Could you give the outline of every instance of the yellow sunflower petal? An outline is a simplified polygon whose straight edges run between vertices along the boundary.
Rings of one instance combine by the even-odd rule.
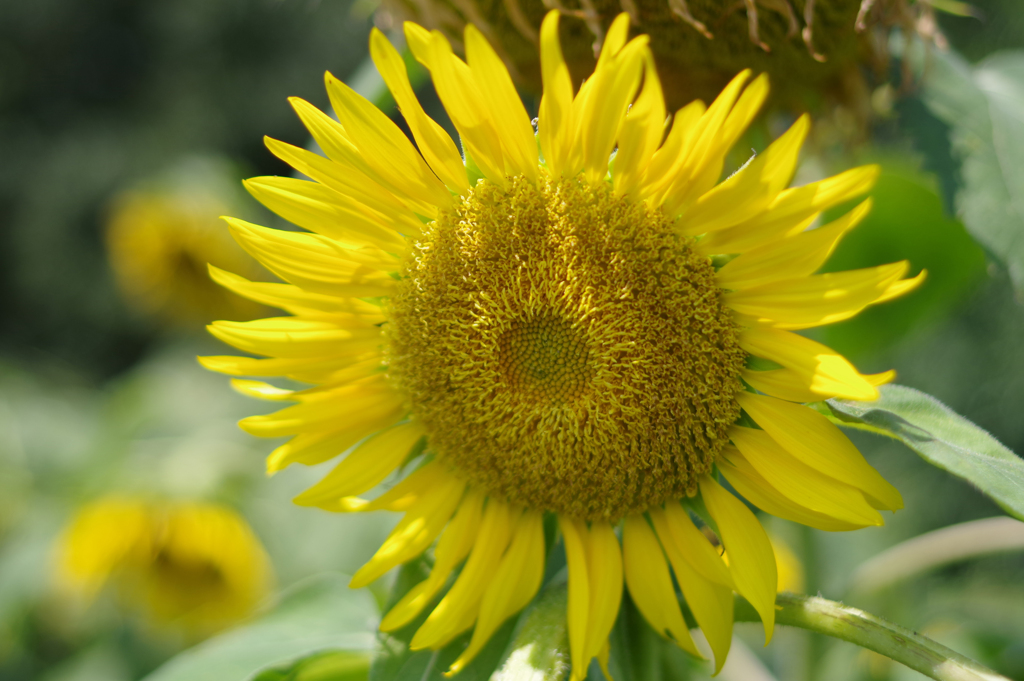
[[[443,35],[434,30],[425,45],[410,39],[410,47],[417,59],[429,69],[439,97],[460,135],[464,147],[488,180],[501,187],[505,186],[505,164],[500,137],[490,117],[490,111],[470,68],[452,52],[451,45]],[[412,35],[407,24],[407,36]]]
[[[860,223],[870,210],[872,200],[868,199],[842,217],[825,226],[774,241],[746,252],[730,261],[717,272],[717,279],[723,288],[736,290],[784,279],[811,275],[825,263],[844,234]]]
[[[910,264],[904,261],[881,266],[779,281],[724,294],[724,300],[733,310],[760,319],[768,320],[780,328],[799,329],[833,323],[853,316],[879,299],[889,287],[905,273]]]
[[[414,619],[431,601],[444,585],[457,564],[465,558],[477,541],[485,498],[482,492],[470,489],[467,493],[454,517],[445,530],[434,552],[435,560],[428,578],[416,585],[396,604],[392,608],[383,619],[380,626],[382,631],[393,631],[404,626]]]
[[[809,117],[804,115],[766,150],[747,165],[698,199],[684,214],[678,229],[684,234],[695,236],[727,228],[749,219],[766,208],[786,186],[794,173],[799,152],[809,129]]]
[[[722,145],[724,141],[720,136],[722,127],[732,112],[752,73],[747,69],[737,74],[715,99],[700,120],[697,126],[698,135],[692,153],[693,160],[699,164],[706,163],[712,159],[722,156],[729,150]],[[700,174],[698,165],[690,178],[697,178]]]
[[[777,577],[775,556],[768,536],[754,514],[738,499],[723,488],[709,475],[700,480],[701,493],[708,510],[718,526],[718,532],[729,558],[729,568],[736,585],[736,590],[751,603],[760,615],[765,629],[765,645],[770,641],[774,630]]]
[[[209,356],[197,358],[201,365],[210,370],[233,376],[286,376],[292,378],[302,375],[326,375],[334,371],[369,361],[374,362],[375,367],[379,369],[382,356],[379,351],[368,353],[372,359],[361,356],[335,356],[314,359],[302,358],[284,358],[262,359],[234,356]],[[368,369],[360,377],[367,376],[377,369]]]
[[[762,73],[745,88],[723,124],[721,130],[721,148],[726,150],[730,149],[748,128],[760,111],[769,93],[769,81],[767,73]]]
[[[432,544],[457,509],[465,488],[465,483],[450,476],[445,482],[427,490],[411,507],[385,540],[373,557],[354,574],[349,584],[350,588],[360,588],[371,583],[395,567],[419,555]]]
[[[448,670],[445,676],[451,676],[465,667],[479,652],[498,628],[504,621],[527,605],[533,598],[540,586],[543,579],[545,563],[544,558],[545,548],[542,513],[529,510],[521,515],[514,528],[511,542],[492,578],[480,605],[480,613],[470,643]]]
[[[295,446],[278,448],[268,459],[268,469],[272,472],[283,468],[293,462],[313,465],[338,455],[359,440],[380,429],[394,424],[404,413],[401,396],[387,390],[374,393],[357,388],[349,392],[360,393],[356,405],[346,410],[344,415],[338,415],[336,423],[332,424],[331,414],[339,412],[339,401],[333,401],[304,403],[267,415],[247,417],[239,422],[239,426],[248,433],[261,437],[279,437],[297,434],[324,433],[326,438],[321,444],[332,442],[332,451],[325,451],[321,445],[316,448],[317,456],[313,456],[312,452]]]
[[[355,443],[374,431],[360,423],[352,423],[338,431],[300,433],[271,452],[267,459],[266,466],[267,474],[272,475],[293,463],[299,463],[305,465],[314,465],[331,459],[344,452]],[[400,418],[397,412],[392,421],[384,426],[391,425]],[[335,506],[326,510],[336,511]]]
[[[337,386],[315,388],[308,391],[296,391],[290,399],[300,404],[269,414],[248,417],[239,424],[244,428],[249,428],[257,432],[263,432],[263,428],[294,428],[294,432],[329,430],[329,423],[327,428],[322,427],[321,419],[331,420],[328,415],[332,409],[337,409],[340,404],[350,400],[357,401],[361,407],[367,408],[393,403],[397,395],[387,383],[383,374],[377,373],[361,379]],[[274,435],[288,434],[281,432]]]
[[[881,515],[868,504],[861,492],[843,481],[827,475],[802,462],[784,449],[765,431],[735,426],[730,430],[730,437],[739,451],[729,459],[734,462],[739,454],[773,487],[792,501],[813,511],[835,518],[844,522],[864,527],[884,524]]]
[[[775,516],[827,531],[846,531],[860,529],[863,525],[840,521],[826,515],[810,510],[782,494],[769,483],[733,448],[727,447],[716,463],[723,474],[742,496],[759,508]]]
[[[320,389],[331,390],[337,387],[355,382],[386,370],[382,353],[378,351],[355,358],[349,365],[329,371],[299,371],[294,374],[296,380],[305,383],[320,385]]]
[[[897,490],[872,468],[845,435],[823,415],[808,407],[765,396],[739,392],[737,398],[742,408],[784,449],[809,466],[863,491],[874,507],[887,510],[896,510],[903,507],[902,498]]]
[[[549,172],[556,177],[562,174],[570,176],[575,173],[575,165],[572,161],[574,140],[577,126],[573,106],[573,90],[571,78],[563,58],[558,36],[559,14],[557,10],[552,10],[546,14],[541,27],[540,42],[541,67],[543,90],[538,117],[538,139]]]
[[[403,23],[403,32],[410,50],[416,59],[424,66],[429,69],[431,68],[431,51],[430,44],[432,40],[431,32],[425,28],[412,22],[407,21]]]
[[[640,183],[650,161],[662,140],[666,115],[663,93],[652,55],[648,53],[644,60],[643,87],[635,102],[629,108],[618,135],[618,149],[614,163],[613,184],[615,192],[619,194],[632,194]]]
[[[654,205],[660,205],[660,198],[651,195],[667,185],[668,179],[672,177],[672,169],[680,167],[685,160],[696,137],[696,124],[705,112],[705,104],[698,100],[689,104],[675,113],[668,134],[660,148],[654,153],[645,170],[643,181],[638,190],[638,198],[651,200]]]
[[[739,337],[740,346],[750,354],[773,361],[798,374],[812,393],[819,395],[819,399],[838,397],[857,400],[873,400],[878,398],[878,392],[843,356],[826,346],[794,333],[770,327],[756,326],[743,331]]]
[[[587,556],[588,583],[590,598],[585,648],[588,662],[591,657],[598,656],[607,642],[619,610],[623,587],[623,572],[621,551],[619,541],[611,525],[606,522],[596,521],[592,523],[588,537]]]
[[[590,82],[590,90],[581,111],[581,138],[585,175],[592,184],[603,181],[608,171],[608,161],[627,108],[640,84],[644,62],[649,52],[647,48],[648,36],[641,36],[634,39],[611,58],[614,62],[605,69],[598,68]],[[621,17],[615,21],[628,25],[628,16],[624,21]]]
[[[879,298],[874,301],[874,304],[878,304],[883,303],[906,294],[919,287],[926,280],[927,274],[927,270],[923,270],[913,278],[897,281],[891,284]]]
[[[621,11],[613,21],[605,35],[594,73],[610,66],[612,61],[624,47],[628,38],[630,23],[630,19],[627,13]]]
[[[411,207],[418,212],[426,208],[426,217],[435,217],[438,208],[451,204],[451,196],[444,185],[433,173],[422,157],[398,126],[375,106],[344,83],[328,73],[325,79],[330,100],[341,124],[366,163],[380,176],[384,185],[398,195],[415,201],[416,205]]]
[[[623,531],[623,559],[625,580],[634,603],[656,632],[664,636],[671,636],[684,650],[697,657],[701,657],[686,626],[674,589],[666,560],[656,536],[643,515],[626,516]]]
[[[373,28],[370,37],[370,52],[373,60],[404,117],[426,161],[450,191],[460,194],[465,192],[469,186],[466,170],[460,153],[452,140],[445,130],[425,113],[412,88],[403,59],[379,29]]]
[[[683,207],[693,202],[711,188],[718,180],[722,169],[724,156],[728,149],[722,148],[720,130],[751,74],[749,69],[741,72],[728,84],[694,126],[691,145],[686,154],[670,170],[658,200],[669,217],[676,217]]]
[[[875,374],[864,375],[864,377],[868,382],[877,387],[887,384],[895,380],[897,375],[896,370],[888,370],[888,371]]]
[[[365,214],[372,218],[382,218],[393,229],[402,234],[419,234],[422,224],[414,213],[385,188],[362,173],[354,172],[352,168],[304,149],[265,136],[265,144],[273,154],[290,165],[296,170],[342,195],[353,199],[355,203],[366,207]]]
[[[337,297],[330,296],[309,292],[297,286],[287,284],[260,282],[253,282],[245,278],[209,265],[208,267],[211,279],[228,289],[253,301],[282,309],[296,315],[307,315],[311,313],[331,313],[337,311]]]
[[[482,95],[482,100],[488,107],[491,120],[501,141],[506,166],[504,171],[511,175],[524,174],[531,182],[536,180],[538,171],[537,145],[532,124],[520,97],[516,91],[506,67],[480,31],[471,23],[465,27],[465,41],[467,61]]]
[[[651,518],[654,523],[655,530],[675,573],[677,580],[689,607],[708,641],[715,658],[715,674],[719,672],[724,664],[731,646],[733,623],[733,589],[708,580],[692,567],[685,557],[685,550],[680,547],[668,527],[664,515],[656,512],[651,512]]]
[[[686,511],[678,502],[671,501],[666,503],[664,511],[656,510],[651,513],[664,513],[665,524],[691,566],[706,579],[732,589],[736,588],[734,581],[727,567],[706,536],[696,527]]]
[[[402,512],[409,510],[426,494],[438,487],[447,484],[452,478],[451,474],[441,465],[434,461],[430,461],[421,466],[401,480],[391,488],[376,498],[369,501],[356,497],[346,497],[340,500],[337,508],[332,510],[368,512],[375,510],[387,510]]]
[[[207,327],[211,334],[224,342],[246,352],[278,357],[308,358],[362,353],[380,346],[382,340],[379,328],[369,324],[360,324],[360,320],[353,319],[343,327],[333,321],[299,317],[278,317],[242,322],[216,321]]]
[[[388,225],[383,216],[322,184],[293,178],[273,177],[257,177],[242,182],[247,190],[266,207],[290,222],[306,229],[331,238],[350,248],[357,248],[369,245],[391,252],[402,249],[404,244],[402,236]]]
[[[803,403],[816,402],[831,396],[825,396],[811,390],[805,375],[792,370],[783,368],[768,370],[755,370],[745,369],[741,374],[741,378],[753,388],[758,391],[788,401]]]
[[[375,435],[361,444],[316,484],[294,498],[294,503],[304,506],[314,506],[343,497],[362,494],[379,484],[403,462],[412,447],[426,433],[419,424],[411,422],[398,425]]]
[[[295,391],[280,388],[261,381],[257,381],[237,379],[231,379],[232,388],[241,394],[259,399],[274,401],[294,400]]]
[[[563,537],[569,574],[567,615],[571,665],[570,681],[580,681],[586,677],[586,670],[589,664],[586,647],[588,628],[590,617],[591,591],[588,572],[586,535],[588,531],[584,522],[559,515],[559,526]]]
[[[364,159],[361,151],[352,141],[342,125],[332,118],[301,98],[291,97],[289,101],[314,140],[331,161],[342,166],[344,174],[348,176],[351,182],[361,185],[366,184],[380,186],[393,195],[400,203],[421,215],[432,216],[436,214],[437,207],[406,195],[393,186]]]
[[[755,247],[772,242],[780,236],[796,234],[806,229],[820,212],[867,193],[874,185],[880,171],[879,166],[871,165],[852,169],[829,178],[800,187],[785,190],[773,201],[766,211],[748,221],[725,230],[713,233],[702,240],[702,249],[716,253],[740,253]]]
[[[397,269],[398,261],[374,247],[347,249],[332,240],[318,235],[265,228],[238,220],[228,218],[229,229],[238,243],[272,272],[286,281],[312,292],[335,297],[369,297],[390,295],[395,282],[387,273]]]
[[[510,541],[515,518],[507,505],[492,498],[488,500],[478,536],[478,540],[453,587],[417,631],[410,644],[412,650],[443,647],[459,634],[472,626],[478,615],[481,602]]]

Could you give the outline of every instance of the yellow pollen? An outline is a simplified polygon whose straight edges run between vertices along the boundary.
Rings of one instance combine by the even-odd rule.
[[[389,376],[427,432],[430,448],[453,472],[492,495],[520,506],[591,520],[613,520],[695,491],[697,478],[710,469],[740,411],[735,399],[745,358],[729,310],[723,305],[712,265],[688,246],[659,211],[614,195],[607,186],[543,176],[536,186],[521,177],[510,178],[506,190],[482,180],[467,196],[428,225],[407,256],[398,290],[390,300],[387,352]]]

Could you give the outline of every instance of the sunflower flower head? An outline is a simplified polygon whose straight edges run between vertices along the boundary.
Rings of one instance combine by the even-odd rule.
[[[542,585],[546,559],[544,516],[555,516],[568,567],[568,622],[573,680],[583,678],[593,657],[605,664],[624,587],[653,628],[697,656],[672,580],[706,636],[720,669],[730,647],[735,591],[757,608],[771,637],[778,572],[771,543],[753,512],[722,481],[766,512],[822,529],[845,530],[883,523],[879,510],[898,510],[903,500],[830,421],[805,404],[832,397],[872,400],[892,373],[865,377],[837,352],[793,332],[841,320],[914,288],[922,278],[906,279],[907,262],[848,272],[815,275],[840,238],[868,212],[867,201],[833,223],[811,229],[822,211],[868,192],[878,171],[866,166],[802,187],[788,188],[808,126],[807,117],[723,182],[724,157],[750,123],[768,95],[767,77],[739,74],[709,107],[697,101],[668,116],[646,36],[629,39],[626,14],[609,27],[593,75],[575,92],[559,47],[557,12],[550,12],[539,32],[544,89],[535,128],[496,52],[472,24],[465,30],[465,60],[458,58],[444,35],[406,23],[407,45],[427,70],[461,138],[463,153],[415,99],[402,58],[379,31],[371,35],[371,55],[401,109],[417,146],[382,112],[329,74],[326,83],[337,121],[297,98],[292,103],[327,158],[271,139],[267,146],[310,180],[274,177],[249,179],[246,186],[263,204],[309,232],[282,232],[228,218],[234,237],[286,283],[256,283],[214,268],[214,278],[236,292],[290,313],[286,317],[210,326],[213,335],[258,357],[206,356],[204,365],[233,376],[280,376],[313,384],[308,390],[284,390],[258,380],[236,378],[235,388],[252,396],[295,403],[273,414],[245,418],[240,425],[254,435],[292,438],[270,455],[269,470],[345,457],[296,502],[337,512],[397,511],[405,514],[377,553],[352,578],[361,587],[434,546],[433,570],[384,616],[382,630],[399,629],[429,610],[411,641],[412,649],[441,648],[472,628],[472,636],[448,673],[464,668],[502,623],[529,603]],[[362,498],[400,468],[405,474],[376,498]]]
[[[234,205],[225,172],[212,163],[196,160],[173,167],[172,171],[144,186],[123,191],[112,201],[106,227],[106,244],[109,261],[117,284],[126,301],[141,313],[171,325],[192,328],[197,323],[225,317],[249,320],[266,314],[266,308],[226,291],[210,279],[207,262],[257,278],[261,269],[223,230],[217,217]]]
[[[132,497],[108,496],[83,506],[69,524],[57,544],[56,573],[60,589],[86,603],[92,602],[106,585],[112,587],[122,602],[132,609],[139,609],[154,624],[203,636],[248,616],[270,591],[270,565],[264,549],[244,519],[229,508],[215,504],[192,502],[166,502]]]

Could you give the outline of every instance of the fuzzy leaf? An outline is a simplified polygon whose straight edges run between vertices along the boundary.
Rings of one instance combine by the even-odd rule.
[[[973,484],[1013,517],[1024,521],[1024,460],[1000,443],[986,431],[957,414],[933,397],[904,386],[888,385],[880,388],[881,397],[872,403],[832,399],[827,404],[841,425],[848,425],[887,435],[900,440],[928,462]]]

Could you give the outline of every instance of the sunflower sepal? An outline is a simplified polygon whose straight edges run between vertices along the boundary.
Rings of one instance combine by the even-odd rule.
[[[463,149],[464,161],[470,188],[475,187],[479,181],[485,179],[484,173],[465,147],[465,145],[462,145]]]
[[[693,496],[689,496],[685,497],[680,500],[683,506],[691,515],[695,516],[708,528],[717,535],[719,534],[718,526],[707,507],[698,488]],[[711,474],[716,480],[721,481],[721,476],[719,475],[717,467],[713,467]]]

